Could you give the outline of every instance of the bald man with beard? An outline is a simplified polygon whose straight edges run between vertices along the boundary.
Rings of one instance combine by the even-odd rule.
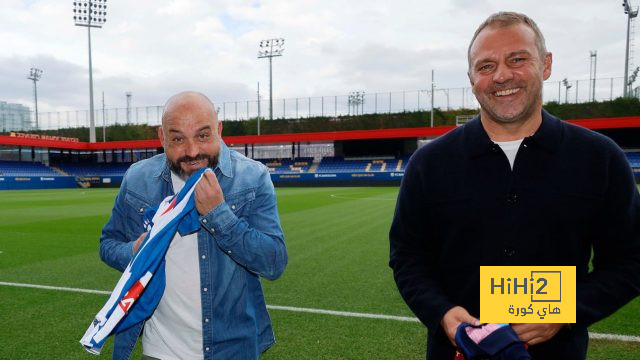
[[[204,94],[189,91],[172,96],[165,105],[158,134],[165,153],[134,163],[125,175],[110,218],[103,229],[100,241],[100,257],[111,267],[123,272],[144,238],[143,214],[149,208],[156,206],[166,197],[179,192],[191,174],[204,167],[214,169],[213,173],[205,172],[195,191],[195,205],[199,215],[200,228],[197,232],[183,236],[177,232],[165,256],[166,287],[161,300],[151,317],[116,336],[113,359],[129,359],[138,338],[142,336],[143,359],[256,359],[275,342],[259,277],[275,280],[282,274],[287,263],[287,253],[277,210],[275,191],[267,167],[229,149],[221,139],[222,127],[212,103]]]

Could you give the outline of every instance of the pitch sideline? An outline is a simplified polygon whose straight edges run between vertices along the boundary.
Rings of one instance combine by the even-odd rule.
[[[396,201],[396,197],[390,198],[383,198],[372,196],[374,197],[361,197],[345,195],[329,194],[329,197],[337,199],[357,200],[378,201]]]
[[[300,312],[338,316],[377,319],[411,322],[420,322],[416,317],[407,317],[381,314],[365,313],[319,309],[272,305],[267,305],[268,309],[285,311]],[[35,284],[4,282],[0,281],[0,286],[10,286],[61,291],[96,294],[109,295],[110,291],[78,288],[51,286]],[[606,334],[589,332],[590,339],[607,340],[629,342],[636,342],[640,343],[640,336],[636,336],[613,334]]]

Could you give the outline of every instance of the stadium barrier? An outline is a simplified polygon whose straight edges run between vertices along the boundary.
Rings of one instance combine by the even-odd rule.
[[[354,172],[352,173],[292,173],[270,174],[273,183],[277,186],[357,186],[398,185],[402,178],[404,172]],[[85,184],[89,187],[119,187],[124,176],[77,176],[71,186],[59,186],[62,187],[77,187],[76,182]]]
[[[87,187],[118,187],[122,184],[123,176],[76,176],[76,181],[86,184]]]
[[[271,178],[275,186],[382,186],[399,185],[404,173],[402,172],[353,172],[349,173],[298,173],[276,174],[271,174]]]
[[[273,182],[276,186],[378,186],[399,185],[404,172],[356,172],[354,173],[294,173],[270,174]],[[0,180],[0,190],[37,189],[66,188],[89,187],[93,188],[104,187],[119,187],[122,182],[123,176],[17,176],[2,176]]]
[[[36,189],[70,188],[75,188],[79,185],[75,182],[75,177],[71,176],[0,176],[0,190],[13,190]]]

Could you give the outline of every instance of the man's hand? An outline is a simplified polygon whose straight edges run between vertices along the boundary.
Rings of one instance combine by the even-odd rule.
[[[138,249],[143,241],[147,234],[147,232],[143,232],[138,238],[135,242],[133,248],[133,252],[134,254],[137,253]]]
[[[466,322],[473,325],[480,325],[480,321],[468,313],[467,310],[460,306],[455,306],[446,312],[441,321],[441,325],[452,344],[456,347],[455,339],[455,335],[458,327],[462,322]]]
[[[561,323],[524,323],[520,324],[513,324],[511,325],[513,329],[519,337],[521,341],[525,342],[530,345],[535,345],[547,341],[557,334],[556,333],[566,325]]]
[[[209,212],[224,201],[224,195],[221,189],[215,174],[209,171],[205,171],[201,179],[196,186],[195,193],[195,204],[199,214],[204,215]]]

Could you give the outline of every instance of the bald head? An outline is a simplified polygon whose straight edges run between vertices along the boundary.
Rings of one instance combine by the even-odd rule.
[[[209,98],[200,92],[190,91],[185,91],[172,96],[166,102],[163,110],[162,121],[162,126],[165,127],[168,120],[172,119],[176,116],[182,116],[196,113],[211,119],[214,123],[214,128],[217,127],[218,120],[214,105]]]
[[[172,96],[165,105],[162,117],[162,125],[158,130],[158,134],[166,155],[169,166],[173,172],[185,179],[195,171],[206,166],[213,167],[217,164],[220,148],[222,125],[218,120],[214,105],[206,96],[199,92],[187,91]]]

